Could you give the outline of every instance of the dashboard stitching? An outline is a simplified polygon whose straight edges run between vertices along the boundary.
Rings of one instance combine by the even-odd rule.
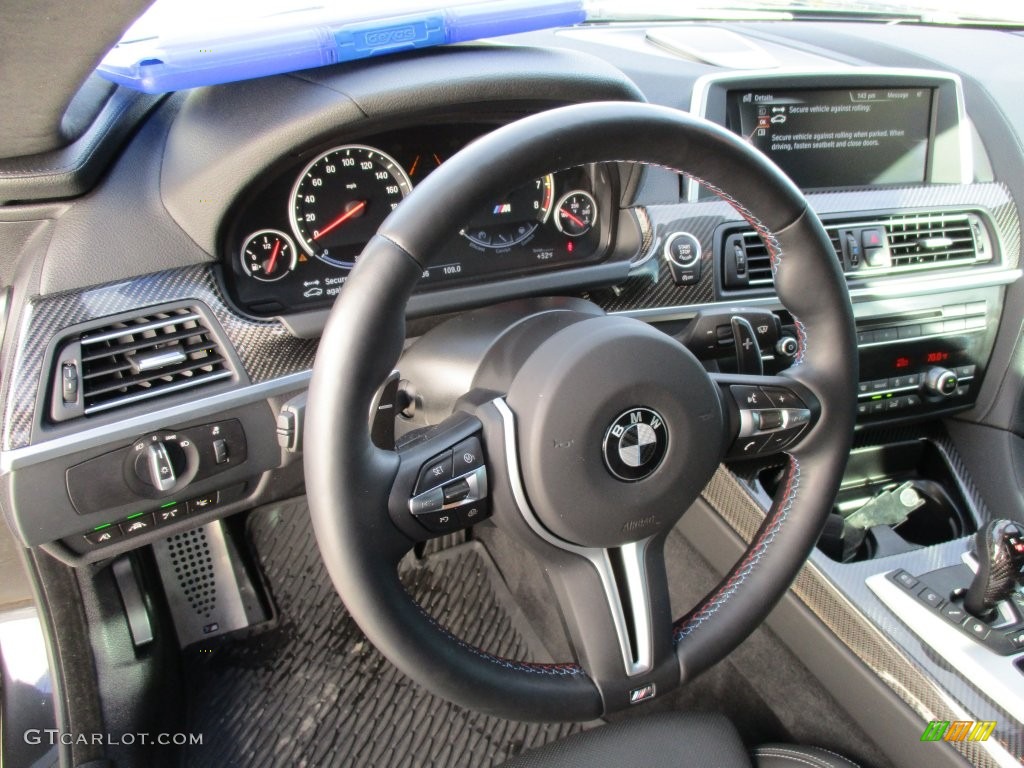
[[[675,623],[674,640],[678,643],[694,632],[722,607],[736,592],[761,561],[765,553],[789,515],[799,489],[800,473],[800,465],[797,458],[790,456],[790,469],[783,501],[774,516],[768,519],[758,539],[752,544],[743,560],[734,567],[729,577],[715,593],[696,609]]]
[[[490,654],[462,640],[450,632],[413,600],[420,613],[427,619],[429,623],[447,639],[482,659],[515,672],[522,672],[552,676],[572,677],[577,676],[588,677],[585,671],[575,663],[537,663],[512,660]]]

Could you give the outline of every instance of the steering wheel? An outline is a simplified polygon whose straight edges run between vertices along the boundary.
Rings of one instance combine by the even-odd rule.
[[[314,529],[326,568],[351,615],[374,645],[410,678],[459,705],[512,719],[545,721],[590,720],[670,691],[720,660],[758,626],[794,579],[824,526],[851,446],[855,416],[856,349],[853,317],[846,285],[823,227],[797,188],[774,165],[729,131],[672,109],[637,103],[597,103],[554,109],[500,128],[462,150],[434,171],[388,218],[368,244],[331,312],[317,355],[307,406],[304,472]],[[756,230],[769,249],[777,294],[799,330],[795,363],[780,376],[711,375],[680,342],[640,321],[605,315],[589,302],[566,303],[524,315],[504,309],[463,330],[488,335],[470,389],[447,418],[392,451],[374,446],[367,417],[375,396],[404,350],[406,304],[419,277],[452,234],[481,204],[555,170],[613,160],[630,160],[684,171],[733,206]],[[487,516],[533,552],[552,585],[577,659],[554,665],[494,657],[450,634],[415,603],[397,578],[397,563],[416,543]],[[699,495],[727,453],[752,446],[762,453],[785,450],[789,462],[773,504],[747,552],[712,593],[677,621],[671,616],[663,547],[668,533]]]

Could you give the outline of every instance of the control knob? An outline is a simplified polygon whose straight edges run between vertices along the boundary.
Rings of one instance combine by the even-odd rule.
[[[956,392],[958,384],[958,379],[956,374],[952,371],[948,369],[937,367],[933,367],[925,374],[925,378],[923,386],[927,393],[943,397],[948,397],[952,395]]]

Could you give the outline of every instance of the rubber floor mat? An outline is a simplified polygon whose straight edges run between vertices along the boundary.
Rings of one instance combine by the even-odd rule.
[[[293,502],[257,510],[248,519],[248,535],[280,616],[272,627],[241,636],[227,636],[187,649],[183,654],[188,701],[188,732],[203,734],[203,744],[189,746],[181,752],[185,768],[252,766],[372,766],[382,768],[413,766],[480,767],[496,765],[514,755],[581,729],[571,724],[530,724],[503,720],[459,708],[417,686],[383,658],[365,638],[340,602],[320,561],[305,503]],[[422,606],[459,637],[496,655],[534,661],[551,661],[512,601],[512,597],[482,545],[468,541],[401,567],[403,581]]]

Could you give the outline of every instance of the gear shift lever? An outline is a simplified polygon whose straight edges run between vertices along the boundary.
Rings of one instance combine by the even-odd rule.
[[[1024,567],[1024,526],[1010,520],[995,520],[986,524],[975,536],[975,551],[978,561],[978,570],[964,597],[964,609],[979,619],[988,618],[998,603],[1009,598],[1024,576],[1021,572]]]

